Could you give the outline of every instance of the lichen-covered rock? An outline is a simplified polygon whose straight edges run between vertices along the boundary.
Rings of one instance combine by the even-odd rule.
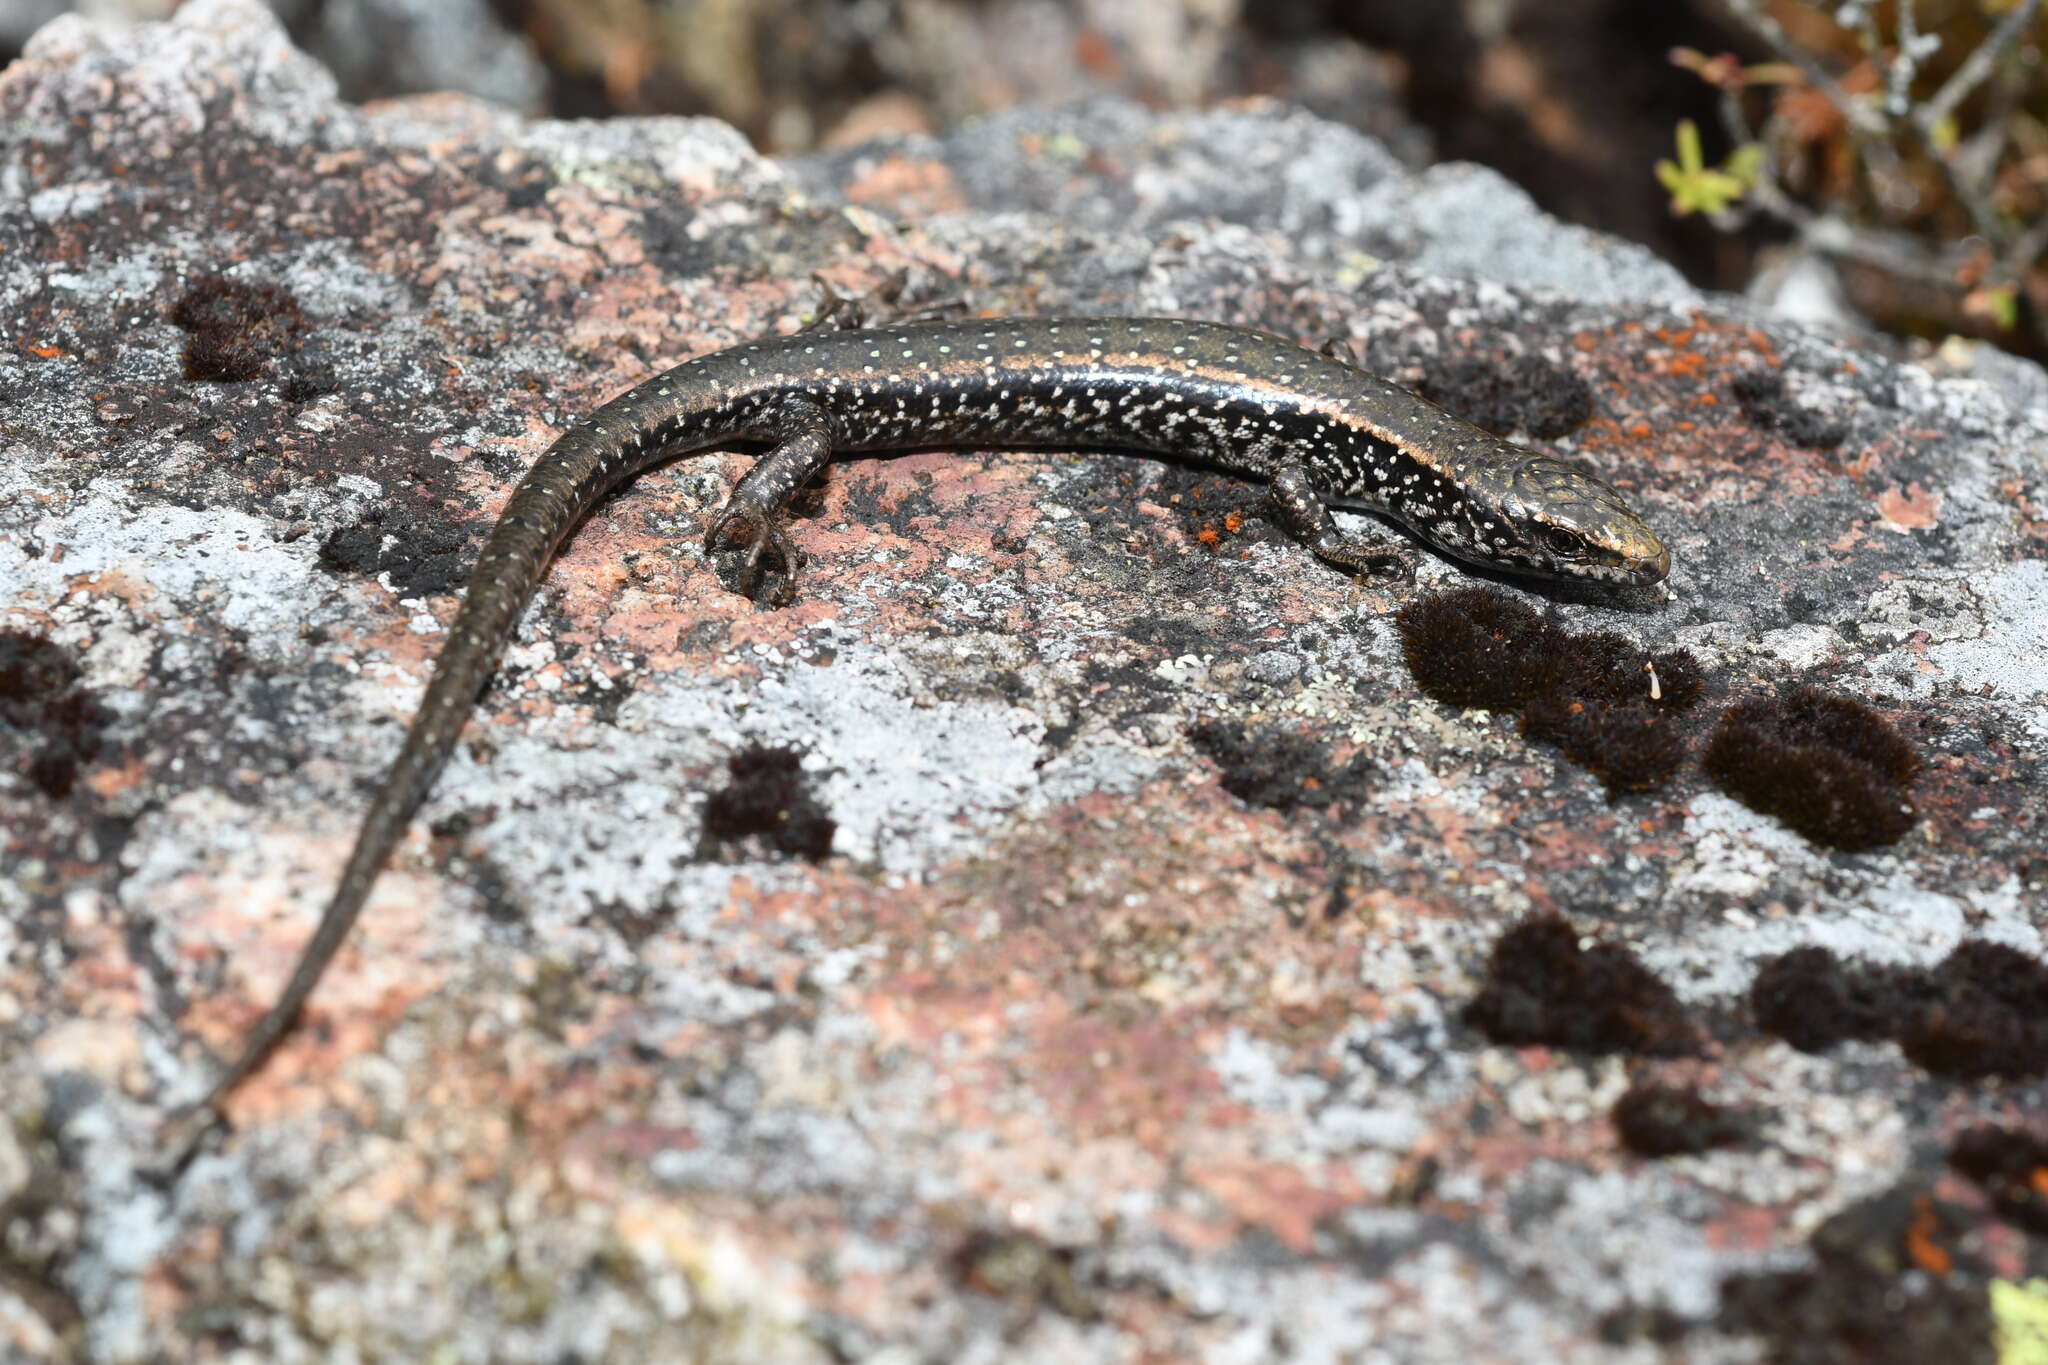
[[[1884,1275],[1908,1274],[1977,1331],[1987,1282],[2048,1269],[1961,1181],[1915,1222],[1950,1133],[2044,1109],[2044,1081],[1961,1052],[2009,1046],[2042,953],[2048,685],[2048,414],[1701,298],[1645,253],[1545,221],[1478,168],[1410,174],[1368,140],[1268,105],[1169,117],[1107,102],[777,164],[711,121],[539,124],[457,97],[348,108],[254,0],[190,0],[167,25],[120,30],[60,19],[0,79],[0,993],[0,1353],[14,1359],[878,1360],[1642,1360],[1635,1323],[1712,1360],[1811,1343],[1817,1324],[1883,1331]],[[835,466],[794,532],[809,561],[794,605],[762,612],[718,587],[700,532],[746,459],[718,452],[643,477],[569,542],[447,773],[299,1029],[230,1106],[235,1128],[178,1171],[153,1171],[155,1124],[201,1088],[287,975],[445,635],[461,574],[521,470],[573,416],[680,358],[801,323],[831,287],[871,294],[904,273],[903,310],[1179,312],[1349,343],[1372,369],[1546,432],[1641,506],[1674,548],[1669,592],[1615,599],[1506,586],[1558,625],[1701,661],[1700,734],[1726,706],[1807,686],[1867,700],[1918,757],[1905,835],[1866,853],[1830,852],[1715,791],[1694,765],[1652,795],[1617,794],[1503,718],[1430,701],[1407,675],[1392,614],[1466,574],[1427,559],[1415,584],[1345,579],[1272,528],[1254,491],[1206,470],[1105,453],[932,452]],[[1465,1018],[1509,926],[1556,913],[1660,1002],[1657,1056],[1490,1043]],[[1927,995],[1910,1038],[1940,1026],[1941,1077],[1875,1033],[1809,1055],[1767,1034],[1747,1004],[1758,964],[1811,945],[1925,980],[1961,946],[2000,969],[1962,1027]],[[1621,1149],[1610,1114],[1640,1084],[1701,1088],[1755,1124],[1751,1142],[1653,1161]],[[1719,1317],[1724,1274],[1754,1286],[1825,1222],[1825,1270]],[[706,801],[746,780],[733,837],[706,838]]]

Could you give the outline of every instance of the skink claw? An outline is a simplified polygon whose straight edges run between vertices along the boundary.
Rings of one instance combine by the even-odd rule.
[[[776,608],[794,599],[796,574],[804,559],[779,518],[751,506],[727,504],[706,533],[706,549],[727,588],[763,606]],[[722,566],[715,562],[722,557],[728,561]],[[770,561],[780,567],[771,571]]]

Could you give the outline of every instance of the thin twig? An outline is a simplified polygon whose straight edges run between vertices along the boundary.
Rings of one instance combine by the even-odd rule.
[[[1723,0],[1730,13],[1749,26],[1755,34],[1785,60],[1798,67],[1816,90],[1823,94],[1841,115],[1857,152],[1866,165],[1879,202],[1889,207],[1901,201],[1917,199],[1892,140],[1893,127],[1878,108],[1849,94],[1818,61],[1789,38],[1775,19],[1763,11],[1757,0]],[[1868,30],[1867,43],[1876,42],[1875,27]],[[1858,9],[1859,22],[1867,17],[1866,11]]]
[[[1742,110],[1738,93],[1724,91],[1720,106],[1724,129],[1735,145],[1756,144],[1763,152],[1763,161],[1745,204],[1792,227],[1802,243],[1821,254],[1870,266],[1898,279],[1953,291],[1956,285],[1952,267],[1920,250],[1909,249],[1904,238],[1881,237],[1832,214],[1820,214],[1790,196],[1780,187],[1776,154],[1768,138],[1759,136],[1750,126]]]
[[[1959,170],[1978,193],[1986,193],[1992,188],[2001,162],[2012,139],[2012,121],[2018,109],[2024,86],[2024,78],[2015,68],[2007,66],[1987,92],[1987,107],[1979,129],[1959,142],[1953,154]]]
[[[2007,258],[2017,276],[2023,274],[2044,252],[2048,252],[2048,216],[2037,220],[2016,238]]]
[[[1812,222],[1814,216],[1811,210],[1785,194],[1781,188],[1777,152],[1769,139],[1760,136],[1752,128],[1742,108],[1740,92],[1724,88],[1720,102],[1721,120],[1726,134],[1734,146],[1756,145],[1762,156],[1747,198],[1750,203],[1786,223],[1802,230]]]
[[[1842,115],[1852,130],[1875,135],[1885,132],[1882,119],[1866,105],[1856,100],[1803,48],[1792,42],[1774,18],[1764,12],[1756,0],[1725,0],[1726,6],[1784,60],[1798,67],[1814,87],[1827,97]]]
[[[2048,348],[2048,310],[2035,309],[2024,285],[2030,269],[2048,248],[2048,217],[2021,225],[2001,217],[1991,198],[2017,113],[2011,81],[1996,86],[1989,118],[1981,131],[1945,150],[1938,145],[1938,131],[1959,105],[1999,69],[1999,60],[2040,12],[2043,0],[2019,0],[1930,100],[1915,104],[1910,93],[1923,61],[1940,47],[1938,35],[1920,33],[1910,0],[1898,5],[1896,49],[1887,61],[1875,0],[1844,0],[1834,14],[1838,23],[1854,31],[1869,61],[1882,72],[1884,92],[1876,101],[1853,97],[1814,57],[1793,42],[1759,0],[1723,0],[1725,9],[1808,81],[1840,114],[1880,211],[1897,210],[1905,199],[1918,200],[1918,191],[1906,175],[1900,139],[1909,137],[1942,178],[1950,198],[1965,210],[1976,238],[1992,252],[1992,273],[1981,282],[2019,290],[2022,330]],[[1898,281],[1932,286],[1954,296],[1961,288],[1957,255],[1936,243],[1856,224],[1833,212],[1820,212],[1795,198],[1783,181],[1773,116],[1752,130],[1738,89],[1723,89],[1720,121],[1736,145],[1757,145],[1763,156],[1743,208],[1787,223],[1811,251],[1879,269]]]
[[[1895,54],[1889,66],[1884,112],[1890,117],[1897,118],[1907,115],[1911,106],[1911,83],[1917,71],[1921,45],[1915,8],[1911,0],[1906,0],[1898,8],[1899,35]],[[1940,39],[1936,37],[1933,44],[1938,50]],[[1875,62],[1877,54],[1874,49],[1870,55]]]
[[[2040,0],[2021,0],[2006,15],[1992,32],[1971,54],[1935,95],[1922,104],[1914,118],[1928,133],[1960,104],[1990,72],[2004,49],[2012,44],[2031,21],[2039,8]]]

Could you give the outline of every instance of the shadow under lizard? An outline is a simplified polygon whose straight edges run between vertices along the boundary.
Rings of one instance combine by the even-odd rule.
[[[1332,506],[1376,511],[1446,555],[1506,574],[1647,585],[1666,576],[1670,553],[1611,486],[1559,459],[1499,438],[1343,361],[1261,332],[1206,322],[1163,318],[1052,317],[936,322],[850,331],[808,331],[744,344],[685,362],[632,388],[564,432],[523,477],[497,520],[403,745],[370,806],[334,893],[285,988],[201,1101],[180,1112],[180,1122],[207,1121],[284,1037],[342,944],[404,828],[431,788],[558,546],[604,495],[641,471],[683,453],[752,440],[773,446],[741,480],[706,532],[707,551],[727,550],[726,580],[766,603],[787,602],[799,557],[785,530],[786,505],[838,452],[945,446],[1112,448],[1192,458],[1267,484],[1279,523],[1320,558],[1349,570],[1407,565],[1410,553],[1394,540],[1340,532],[1329,515]]]

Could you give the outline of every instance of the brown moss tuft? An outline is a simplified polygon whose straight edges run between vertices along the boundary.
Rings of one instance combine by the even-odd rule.
[[[1638,1081],[1615,1103],[1610,1115],[1623,1145],[1636,1154],[1652,1158],[1696,1154],[1718,1147],[1739,1145],[1751,1137],[1750,1124],[1744,1116],[1706,1099],[1696,1087]]]
[[[1751,808],[1778,818],[1810,840],[1847,851],[1862,851],[1893,843],[1911,828],[1917,816],[1905,788],[1921,764],[1910,744],[1875,710],[1859,702],[1802,685],[1783,698],[1757,698],[1737,703],[1724,713],[1703,754],[1703,766],[1714,782]]]
[[[1451,705],[1521,712],[1524,735],[1560,748],[1568,758],[1600,777],[1610,793],[1645,791],[1665,785],[1686,762],[1691,746],[1674,719],[1705,694],[1705,674],[1695,658],[1682,650],[1649,655],[1625,636],[1610,632],[1577,633],[1552,625],[1525,604],[1494,589],[1474,587],[1429,594],[1407,604],[1396,617],[1410,671],[1425,694]]]
[[[728,757],[729,782],[708,797],[702,821],[706,840],[718,845],[756,838],[778,853],[815,862],[829,856],[836,829],[835,822],[808,789],[801,768],[801,755],[795,749],[750,743]]]
[[[1465,1011],[1464,1018],[1495,1043],[1513,1045],[1542,1044],[1591,1053],[1628,1052],[1651,1055],[1674,1055],[1692,1052],[1698,1039],[1674,993],[1626,947],[1602,942],[1582,949],[1577,931],[1561,916],[1550,914],[1528,918],[1502,934],[1491,953],[1484,986]]]

